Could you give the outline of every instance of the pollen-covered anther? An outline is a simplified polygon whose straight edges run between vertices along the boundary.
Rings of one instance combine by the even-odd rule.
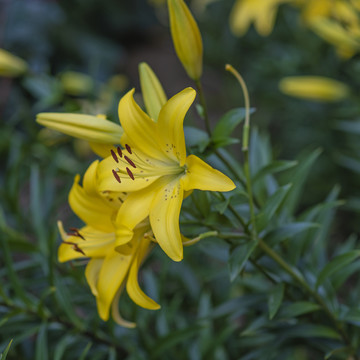
[[[136,166],[132,160],[125,155],[124,158],[129,164],[130,165],[134,168],[136,168]]]
[[[131,147],[127,144],[125,144],[125,146],[126,150],[130,153],[128,154],[132,154],[132,152]]]
[[[121,159],[123,155],[122,152],[121,148],[118,146],[117,149],[118,154],[120,157]]]
[[[114,160],[118,163],[119,161],[114,151],[111,149],[110,151],[112,156]]]
[[[83,237],[85,236],[82,236],[77,228],[72,228],[74,227],[68,229],[74,233],[68,234],[68,235],[80,237],[83,240],[87,240]]]
[[[117,182],[121,183],[121,180],[119,176],[115,170],[113,169],[112,171],[113,175],[117,181]]]
[[[72,242],[64,241],[62,242],[69,245],[71,245],[73,250],[82,254],[85,256],[86,256],[85,252],[78,246],[78,244]]]
[[[129,176],[132,180],[135,180],[134,176],[130,169],[127,167],[126,166],[126,170]]]

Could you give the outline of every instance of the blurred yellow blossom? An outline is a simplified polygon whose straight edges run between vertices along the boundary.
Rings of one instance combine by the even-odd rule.
[[[78,96],[86,95],[90,93],[94,90],[94,81],[89,75],[77,72],[71,71],[65,71],[60,76],[60,81],[62,85],[65,92],[66,93],[71,95]]]
[[[349,95],[350,91],[347,85],[336,80],[324,77],[316,76],[295,76],[291,77],[286,77],[281,80],[279,84],[279,88],[284,94],[295,97],[322,102],[330,102],[342,100]]]

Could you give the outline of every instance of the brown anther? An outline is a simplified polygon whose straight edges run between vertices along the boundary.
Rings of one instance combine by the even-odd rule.
[[[121,159],[122,157],[122,151],[120,147],[117,147],[117,151],[120,157]]]
[[[118,163],[119,161],[114,151],[111,149],[110,151],[112,156],[114,160]]]
[[[125,144],[126,150],[130,153],[128,154],[132,154],[132,152],[130,146],[127,144]]]
[[[136,168],[136,166],[132,160],[125,155],[124,158],[132,167]]]
[[[112,171],[113,175],[118,182],[121,183],[121,180],[119,176],[115,170],[113,169]]]
[[[86,239],[82,236],[77,228],[70,228],[68,229],[74,233],[71,235],[74,235],[81,238],[81,239],[85,240]]]
[[[133,173],[131,171],[127,166],[126,169],[126,170],[129,176],[132,180],[135,180],[134,177]]]
[[[85,252],[76,244],[74,244],[72,248],[73,248],[73,250],[82,254],[85,256],[86,256]]]

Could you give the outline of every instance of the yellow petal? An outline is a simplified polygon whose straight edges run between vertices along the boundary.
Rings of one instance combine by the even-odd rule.
[[[115,296],[111,306],[112,317],[117,324],[124,327],[129,328],[134,328],[136,327],[136,323],[128,321],[122,318],[122,317],[119,312],[119,306],[118,304],[120,296],[123,290],[124,286],[121,286],[118,290]]]
[[[67,71],[62,73],[60,77],[60,81],[62,85],[65,92],[71,95],[79,96],[88,94],[92,92],[94,88],[94,81],[89,75],[77,72],[71,71]]]
[[[120,122],[126,134],[128,143],[134,150],[138,149],[146,155],[146,156],[157,159],[161,159],[165,156],[159,148],[156,130],[156,123],[138,106],[133,97],[134,89],[123,96],[119,103],[118,109]],[[123,140],[121,144],[125,145]]]
[[[248,11],[251,9],[246,8],[246,4],[248,1],[247,2],[243,0],[237,0],[231,12],[230,17],[230,27],[233,33],[237,36],[243,36],[248,30],[252,20],[252,13]]]
[[[126,289],[131,299],[138,305],[144,308],[152,310],[156,310],[160,308],[160,305],[158,304],[144,293],[141,289],[138,282],[138,271],[143,257],[145,257],[150,244],[150,240],[145,238],[141,239],[141,243],[136,257],[131,265],[126,285]]]
[[[117,214],[115,222],[116,226],[116,246],[120,246],[128,242],[133,236],[133,229],[148,216],[150,211],[150,207],[153,201],[155,195],[158,190],[160,182],[156,182],[158,183],[153,184],[147,188],[136,192],[130,193],[119,210]]]
[[[13,77],[19,76],[27,71],[27,65],[25,61],[7,51],[3,49],[0,49],[0,76]]]
[[[146,177],[138,176],[142,170],[139,168],[133,168],[129,165],[121,163],[116,163],[114,159],[110,156],[100,162],[97,173],[98,175],[98,189],[100,192],[104,191],[127,192],[131,192],[140,190],[150,185],[160,177],[158,176],[152,176]],[[113,174],[113,170],[120,169],[124,172],[126,167],[129,167],[136,178],[132,180],[127,173],[119,175],[121,183],[116,180]],[[123,151],[123,155],[129,154],[124,150]]]
[[[113,210],[100,196],[88,194],[86,192],[79,184],[80,177],[78,174],[75,178],[74,183],[71,190],[69,194],[69,203],[72,209],[78,217],[82,219],[85,223],[90,225],[98,230],[109,233],[114,231],[114,227],[112,222]]]
[[[189,108],[195,99],[196,93],[194,89],[191,88],[187,88],[182,91],[171,98],[164,106],[161,110],[158,119],[158,128],[157,126],[159,143],[168,157],[176,162],[180,162],[180,166],[184,165],[186,157],[186,151],[183,124],[185,116]]]
[[[183,249],[179,226],[179,218],[184,192],[181,182],[178,177],[169,182],[158,191],[152,203],[150,213],[150,222],[155,237],[160,246],[167,255],[174,261],[181,261],[183,257]]]
[[[65,231],[61,222],[62,221],[58,221],[58,227],[63,241],[69,242],[67,243],[62,243],[58,250],[58,258],[59,262],[64,262],[75,259],[88,257],[92,258],[94,257],[98,258],[105,257],[109,251],[109,248],[113,247],[115,242],[115,233],[105,233],[97,230],[89,226],[85,226],[78,231],[83,237],[83,238],[76,236],[69,236]],[[81,251],[76,251],[73,245],[69,244],[70,243],[76,244]]]
[[[236,187],[232,180],[225,175],[219,171],[213,168],[195,155],[191,155],[187,157],[186,162],[187,170],[186,174],[182,179],[184,186],[184,190],[187,191],[194,189],[213,191],[231,191]]]
[[[99,276],[97,287],[98,294],[97,299],[97,303],[99,315],[104,321],[108,320],[109,316],[110,307],[118,290],[122,285],[126,277],[133,257],[133,253],[127,254],[122,254],[111,250],[105,258]]]
[[[86,267],[85,274],[86,278],[91,290],[93,295],[96,296],[98,295],[97,287],[97,283],[99,276],[100,270],[102,266],[104,260],[102,259],[98,259],[94,258],[96,259],[91,259],[88,263]]]
[[[98,196],[97,187],[97,170],[99,162],[100,161],[96,160],[89,166],[84,175],[83,180],[83,188],[86,193],[93,196]]]
[[[110,152],[110,150],[114,150],[114,148],[112,145],[108,144],[104,144],[93,142],[89,142],[89,144],[93,152],[99,156],[103,158],[105,158],[109,156]]]
[[[87,115],[70,113],[41,113],[37,115],[36,122],[51,129],[56,130],[74,137],[92,142],[107,144],[119,144],[123,131],[120,125],[114,123],[108,120],[102,119],[96,116]]]
[[[202,74],[203,46],[200,32],[195,20],[190,11],[183,0],[168,0],[168,6],[169,12],[171,33],[176,53],[178,57],[185,69],[189,77],[194,80],[199,80]]]
[[[295,76],[293,77],[287,77],[282,79],[279,84],[279,87],[282,92],[288,95],[300,98],[318,101],[339,101],[349,96],[350,90],[347,85],[336,80],[324,77],[312,76]]]
[[[157,120],[160,110],[167,100],[165,93],[161,84],[157,77],[148,64],[142,62],[139,66],[139,70],[141,89],[147,113],[154,121],[158,121]]]

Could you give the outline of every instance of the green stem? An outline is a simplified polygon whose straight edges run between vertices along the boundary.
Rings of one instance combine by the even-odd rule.
[[[202,106],[204,114],[205,126],[207,132],[209,136],[210,138],[212,134],[211,130],[210,121],[208,114],[206,102],[201,82],[200,80],[196,80],[195,82],[198,92],[201,106]]]
[[[296,272],[289,264],[263,241],[264,240],[259,239],[258,242],[260,248],[279,265],[296,281],[313,297],[322,308],[325,313],[326,313],[333,323],[346,344],[350,346],[351,344],[349,339],[341,324],[340,324],[323,299],[318,293],[311,288],[305,280],[300,273]]]

